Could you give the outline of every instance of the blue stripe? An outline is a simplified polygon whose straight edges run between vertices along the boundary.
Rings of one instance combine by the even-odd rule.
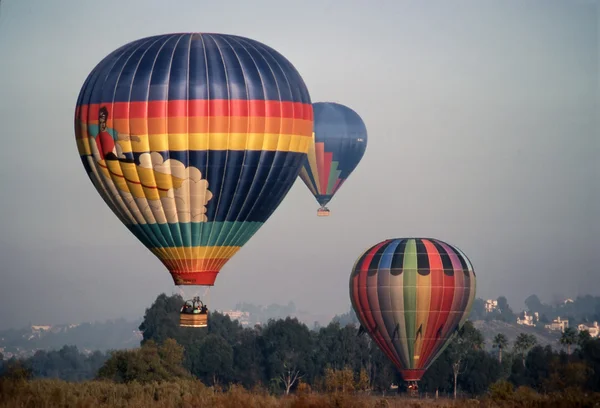
[[[307,88],[299,73],[285,57],[273,49],[257,41],[235,35],[186,33],[153,36],[134,41],[119,48],[103,59],[88,76],[78,98],[78,105],[117,102],[195,99],[269,100],[311,103]]]
[[[389,243],[384,252],[379,263],[379,269],[390,269],[392,264],[392,260],[396,250],[400,244],[401,240],[397,239]]]
[[[250,222],[238,222],[234,223],[228,222],[211,222],[197,223],[188,223],[150,224],[144,224],[128,225],[129,230],[146,246],[150,248],[175,247],[218,246],[243,246],[256,232],[264,223]]]

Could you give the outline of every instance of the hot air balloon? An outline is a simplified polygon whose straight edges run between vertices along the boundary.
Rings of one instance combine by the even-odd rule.
[[[469,314],[475,295],[476,281],[473,266],[465,254],[454,246],[434,238],[398,238],[385,240],[371,247],[357,259],[350,277],[349,287],[352,306],[364,330],[395,365],[405,380],[414,388],[427,369],[448,345],[455,334],[463,325]]]
[[[365,152],[367,144],[367,132],[366,127],[360,116],[353,110],[346,106],[336,103],[320,102],[313,104],[314,116],[314,143],[311,143],[309,151],[300,173],[300,177],[309,189],[321,206],[317,212],[317,216],[329,216],[329,210],[326,206],[357,166]]]
[[[290,62],[275,50],[255,40],[233,35],[197,33],[178,33],[152,36],[128,43],[108,55],[91,72],[80,90],[75,113],[75,130],[77,145],[84,167],[97,191],[123,224],[166,266],[176,285],[183,287],[196,285],[210,287],[225,264],[262,226],[282,201],[297,178],[312,139],[313,117],[310,96],[302,77]],[[182,308],[181,322],[183,326],[205,326],[208,316],[207,307],[196,297]]]

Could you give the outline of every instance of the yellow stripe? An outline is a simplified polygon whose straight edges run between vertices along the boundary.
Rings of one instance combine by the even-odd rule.
[[[80,155],[91,155],[92,153],[89,144],[89,139],[87,138],[85,139],[78,139],[76,140],[77,144],[77,147]]]
[[[253,134],[243,133],[184,133],[182,134],[155,134],[150,137],[146,135],[137,135],[140,141],[121,141],[117,142],[122,146],[124,152],[136,152],[141,153],[151,151],[176,151],[199,150],[248,150],[285,151],[307,153],[307,143],[301,143],[308,137],[301,135],[271,134],[257,133]]]
[[[134,152],[141,153],[152,151],[176,151],[199,150],[255,150],[278,151],[306,153],[309,149],[310,139],[303,135],[277,134],[271,134],[257,133],[253,134],[243,133],[185,133],[181,134],[167,134],[137,135],[140,141],[117,141],[124,153]],[[80,155],[91,154],[88,137],[84,139],[77,139],[77,145]]]
[[[318,169],[316,161],[315,142],[315,135],[313,131],[312,135],[312,139],[309,146],[308,153],[308,159],[312,175],[315,182],[316,187],[317,191],[321,191],[320,186],[318,174]]]
[[[309,189],[313,195],[317,195],[316,190],[315,190],[313,185],[312,184],[308,174],[305,168],[303,167],[300,172],[299,175],[301,179],[302,179]]]
[[[431,274],[424,276],[417,274],[417,311],[416,316],[415,335],[422,324],[421,334],[415,343],[414,350],[414,359],[418,359],[418,356],[420,356],[424,338],[426,334],[427,324],[427,320],[429,315],[431,295]]]
[[[229,258],[241,248],[238,246],[200,246],[198,247],[161,247],[151,248],[151,251],[161,259],[170,259],[174,260],[183,259],[216,259]]]

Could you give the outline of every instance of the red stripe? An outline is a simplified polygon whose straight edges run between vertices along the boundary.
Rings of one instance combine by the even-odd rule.
[[[442,304],[437,323],[435,329],[434,336],[437,335],[438,329],[442,326],[441,335],[432,345],[430,352],[434,356],[447,340],[448,330],[448,321],[454,297],[455,287],[455,281],[454,276],[449,276],[442,272],[443,280],[443,285]],[[455,275],[457,272],[455,269]]]
[[[333,189],[332,194],[335,194],[343,184],[345,180],[346,179],[340,179],[338,178]]]
[[[367,276],[368,268],[376,252],[384,245],[391,240],[386,240],[373,247],[365,257],[361,266],[358,281],[358,297],[360,308],[364,313],[365,318],[367,325],[366,329],[368,330],[374,340],[385,354],[393,361],[396,366],[400,369],[402,366],[396,354],[395,350],[392,350],[378,330],[375,330],[376,324],[370,308],[367,291]]]
[[[315,152],[316,164],[318,172],[318,181],[319,187],[318,193],[322,195],[326,194],[326,185],[324,185],[323,180],[324,178],[322,173],[324,166],[324,142],[315,143]]]
[[[442,304],[443,286],[443,266],[439,252],[435,246],[429,240],[422,240],[428,254],[430,269],[430,305],[425,336],[425,342],[422,346],[419,362],[422,368],[426,367],[427,360],[429,359],[431,350],[435,344],[435,336],[438,329],[438,321]]]
[[[77,107],[75,116],[82,118],[97,118],[100,106],[105,106],[109,109],[110,115],[109,119],[122,119],[178,117],[234,116],[277,117],[310,120],[314,119],[312,105],[298,102],[288,102],[257,100],[170,100],[168,101],[131,102],[123,102],[83,105]]]

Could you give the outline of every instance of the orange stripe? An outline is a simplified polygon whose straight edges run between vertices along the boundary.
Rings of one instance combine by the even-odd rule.
[[[325,157],[324,148],[324,143],[315,143],[315,147],[317,166],[318,170],[319,184],[319,194],[326,194],[326,176],[324,173],[324,155]]]
[[[111,119],[107,120],[107,127],[116,129],[119,133],[136,135],[143,134],[173,134],[196,133],[254,133],[291,134],[311,136],[312,132],[313,122],[309,120],[284,118],[246,117],[222,117],[195,117],[155,118]],[[97,117],[92,117],[89,121],[79,120],[76,127],[76,138],[88,138],[86,129],[87,125],[98,125]]]
[[[98,104],[81,105],[76,108],[76,116],[85,117],[91,116],[97,119],[100,106],[106,106],[109,111],[109,116],[116,119],[129,118],[175,117],[238,116],[279,117],[312,120],[313,116],[312,105],[298,102],[288,102],[257,100],[231,100],[221,99],[219,100],[180,100],[137,102],[109,102]]]

